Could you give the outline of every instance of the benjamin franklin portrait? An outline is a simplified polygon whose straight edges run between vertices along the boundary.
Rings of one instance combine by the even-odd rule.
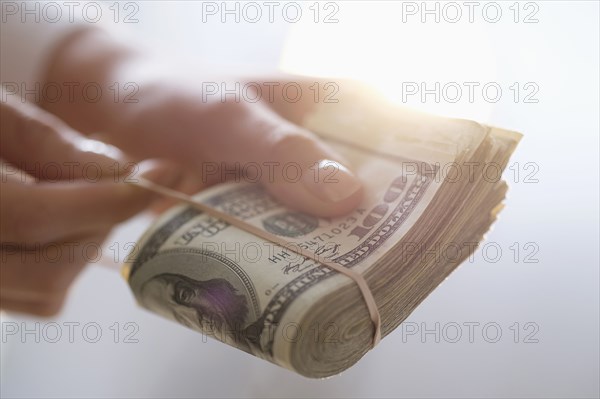
[[[146,306],[187,326],[223,341],[234,340],[234,345],[239,347],[244,340],[241,333],[244,329],[249,312],[246,297],[238,292],[232,284],[223,278],[216,278],[203,281],[193,279],[179,274],[164,273],[155,276],[141,286],[141,297]]]

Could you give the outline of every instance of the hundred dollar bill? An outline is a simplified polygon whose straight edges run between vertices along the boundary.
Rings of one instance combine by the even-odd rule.
[[[271,243],[189,206],[176,206],[162,215],[144,235],[126,265],[126,274],[133,293],[142,306],[165,317],[257,356],[310,377],[322,377],[338,373],[351,365],[369,350],[373,327],[361,295],[352,280],[294,251],[298,247],[363,274],[369,283],[382,314],[384,336],[394,329],[427,294],[457,266],[467,253],[447,264],[425,261],[417,256],[405,256],[407,243],[445,242],[460,235],[461,228],[473,224],[461,240],[477,243],[493,221],[496,209],[504,195],[503,181],[485,185],[477,175],[486,162],[497,162],[502,169],[520,137],[514,133],[493,129],[473,122],[435,117],[380,104],[370,109],[359,101],[345,101],[337,105],[318,109],[305,120],[305,126],[317,133],[348,160],[366,189],[362,204],[348,215],[336,218],[320,218],[283,207],[258,184],[232,183],[219,185],[197,194],[194,199],[285,239],[286,246]],[[456,179],[456,171],[467,172],[466,161],[470,175]],[[454,169],[454,182],[442,174]],[[331,176],[321,177],[335,182],[335,168],[331,168]],[[469,210],[466,206],[469,197],[473,200]]]

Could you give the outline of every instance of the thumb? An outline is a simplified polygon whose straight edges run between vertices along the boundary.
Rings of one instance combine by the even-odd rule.
[[[203,156],[200,161],[213,161],[229,171],[221,171],[221,181],[232,170],[239,170],[252,181],[260,181],[271,194],[288,206],[318,216],[327,217],[338,216],[348,213],[360,203],[362,196],[362,184],[352,172],[347,162],[337,153],[323,142],[313,133],[285,119],[262,103],[240,103],[238,104],[224,104],[221,117],[215,117],[212,123],[205,123],[202,144]],[[188,143],[188,150],[195,147]]]
[[[352,171],[348,162],[336,152],[310,132],[286,121],[277,128],[277,133],[269,135],[265,147],[269,153],[263,152],[261,161],[265,163],[274,161],[278,168],[275,173],[263,175],[261,180],[268,191],[287,205],[299,210],[323,217],[339,216],[349,212],[359,205],[362,198],[362,184]]]

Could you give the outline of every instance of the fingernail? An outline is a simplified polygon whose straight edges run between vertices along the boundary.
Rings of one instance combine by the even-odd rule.
[[[307,170],[302,177],[302,181],[307,190],[317,197],[324,201],[331,202],[340,202],[354,195],[361,189],[362,185],[355,175],[347,168],[339,162],[324,159],[320,161],[315,165]]]
[[[111,158],[116,159],[120,159],[123,157],[123,153],[116,147],[98,140],[89,138],[83,138],[77,141],[76,145],[79,150],[86,152],[91,152]]]
[[[121,176],[126,175],[133,171],[134,166],[134,162],[127,162],[125,156],[121,150],[114,146],[93,138],[82,138],[76,141],[76,145],[79,150],[92,154],[97,157],[97,162],[104,166],[103,171],[109,178],[116,175]]]

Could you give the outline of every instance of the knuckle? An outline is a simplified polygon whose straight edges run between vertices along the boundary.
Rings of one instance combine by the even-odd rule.
[[[58,314],[62,308],[64,303],[64,295],[59,297],[52,297],[45,300],[36,304],[32,310],[32,314],[42,317],[50,317],[54,316]]]

